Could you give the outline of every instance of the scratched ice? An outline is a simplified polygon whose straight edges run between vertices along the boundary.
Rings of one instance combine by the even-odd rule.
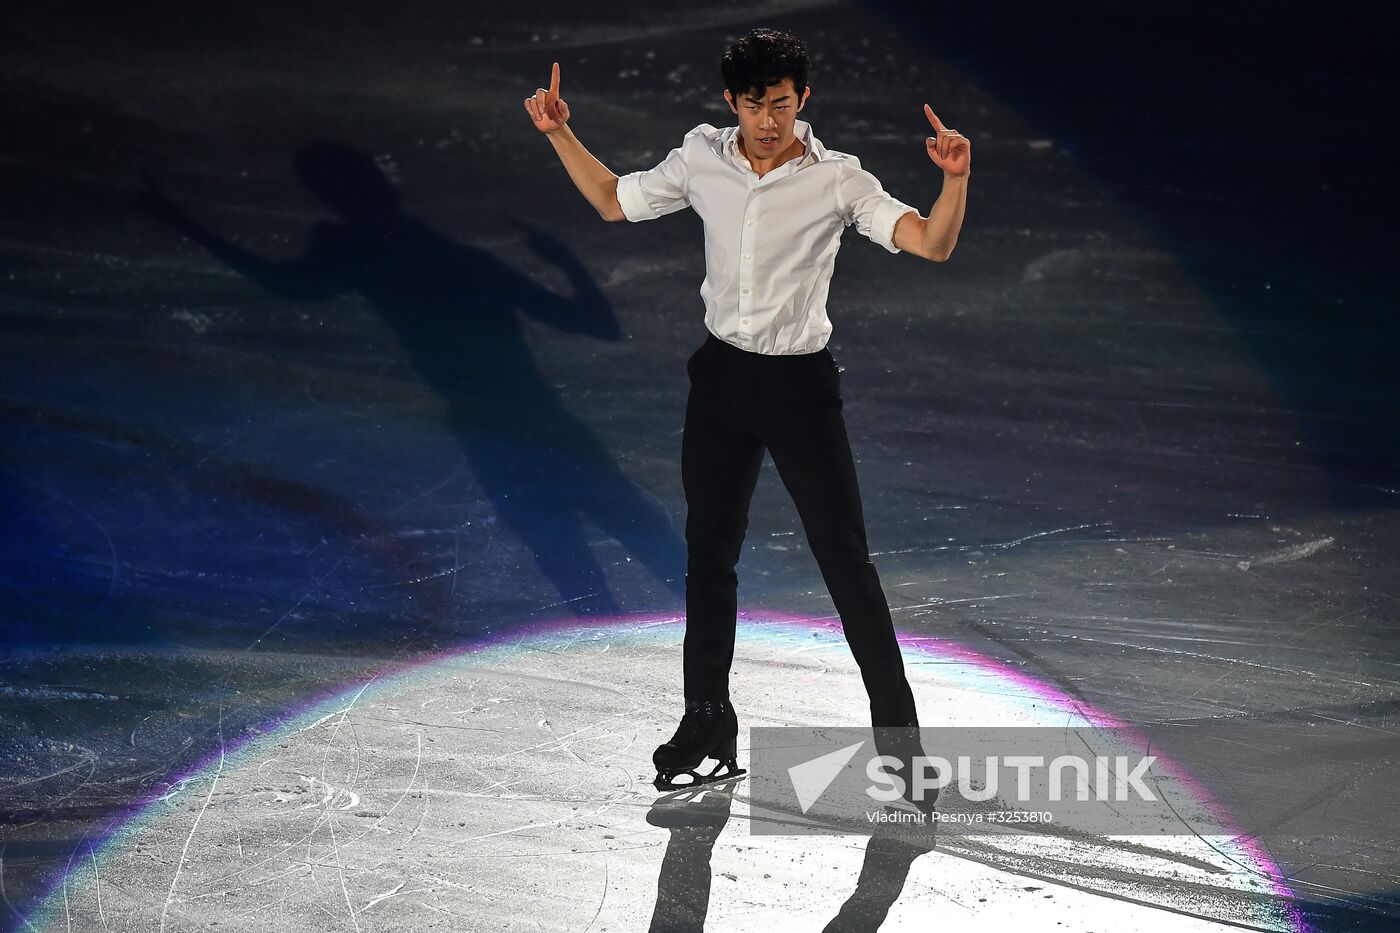
[[[564,626],[506,646],[455,656],[367,684],[216,760],[134,821],[106,850],[75,870],[49,906],[47,930],[102,923],[104,930],[189,929],[220,923],[288,931],[342,924],[358,929],[430,926],[438,916],[465,922],[505,914],[527,928],[566,930],[596,925],[629,927],[709,886],[705,915],[720,929],[806,928],[883,905],[892,921],[914,921],[974,895],[986,922],[1047,924],[1086,916],[1136,929],[1216,929],[1222,921],[1292,931],[1293,920],[1276,896],[1285,889],[1265,852],[1218,834],[1127,841],[1056,834],[945,839],[937,847],[835,838],[749,836],[742,828],[748,804],[742,784],[731,797],[675,812],[647,783],[650,733],[664,725],[669,698],[665,686],[638,675],[651,657],[677,654],[680,627],[673,619],[635,618],[606,625]],[[863,706],[863,687],[841,640],[830,628],[783,617],[758,617],[742,626],[736,703],[758,711],[747,724],[838,723]],[[1087,725],[1097,715],[1053,688],[951,645],[910,644],[917,696],[943,725]],[[695,846],[698,837],[712,850],[685,869],[664,868],[669,849]],[[785,687],[793,678],[822,681],[822,691],[798,693]],[[871,862],[900,871],[869,875]]]

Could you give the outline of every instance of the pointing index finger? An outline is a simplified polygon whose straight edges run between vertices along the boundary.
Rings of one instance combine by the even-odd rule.
[[[925,102],[924,107],[924,111],[932,126],[937,130],[945,130],[944,126],[929,105]]]
[[[558,99],[559,95],[560,77],[560,68],[558,62],[554,62],[552,66],[551,80],[549,90],[549,98],[552,100]]]

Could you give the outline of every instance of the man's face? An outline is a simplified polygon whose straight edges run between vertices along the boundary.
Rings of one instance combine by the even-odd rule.
[[[748,154],[761,159],[776,157],[792,145],[795,139],[794,125],[798,112],[805,103],[811,89],[804,89],[799,97],[791,79],[785,78],[779,84],[768,87],[762,97],[753,97],[755,90],[746,91],[736,100],[729,90],[725,89],[724,96],[738,117],[740,130]]]

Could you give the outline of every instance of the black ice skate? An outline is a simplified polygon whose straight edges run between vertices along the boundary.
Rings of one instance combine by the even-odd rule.
[[[915,759],[927,755],[922,746],[917,721],[906,726],[888,727],[874,727],[873,732],[877,754],[893,756],[901,762],[897,767],[889,769],[887,773],[899,777],[904,787],[904,794],[900,801],[904,807],[929,816],[936,810],[936,801],[940,791],[936,788],[928,788],[916,799],[914,785]],[[930,777],[938,778],[938,770],[930,768]]]
[[[673,737],[654,751],[653,760],[658,773],[652,784],[659,790],[676,790],[736,778],[747,772],[737,767],[737,715],[728,700],[687,700],[683,717]],[[706,757],[714,759],[719,763],[705,775],[695,771]],[[690,780],[677,784],[674,779],[680,775],[688,775]]]

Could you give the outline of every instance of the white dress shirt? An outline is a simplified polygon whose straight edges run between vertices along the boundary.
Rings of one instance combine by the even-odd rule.
[[[634,222],[654,219],[692,206],[704,222],[707,273],[700,291],[705,307],[705,325],[716,337],[745,350],[770,355],[812,353],[825,347],[832,330],[825,305],[843,228],[854,223],[859,232],[891,252],[900,252],[893,242],[894,227],[901,216],[916,209],[886,194],[879,181],[852,155],[826,149],[814,135],[809,124],[799,119],[793,129],[807,152],[760,177],[738,148],[739,128],[699,124],[655,168],[619,177],[617,197],[625,217]]]

